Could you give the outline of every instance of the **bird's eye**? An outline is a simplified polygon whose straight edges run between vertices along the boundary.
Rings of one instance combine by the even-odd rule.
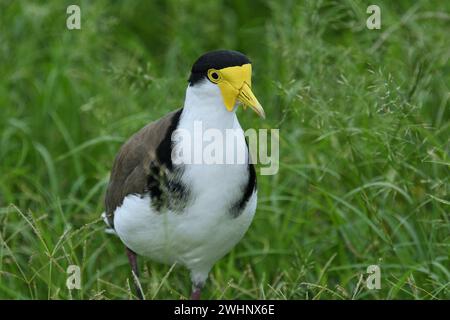
[[[220,75],[219,71],[218,71],[214,69],[210,69],[209,71],[208,69],[208,77],[210,81],[214,83],[218,83],[221,79],[221,75]]]

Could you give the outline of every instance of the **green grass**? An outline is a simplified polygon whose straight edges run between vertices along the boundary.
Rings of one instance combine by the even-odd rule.
[[[218,48],[238,49],[251,57],[254,67],[254,90],[266,111],[267,120],[261,122],[252,112],[238,112],[243,128],[280,128],[280,171],[276,176],[259,176],[259,204],[253,224],[240,244],[213,268],[203,297],[215,299],[450,299],[450,198],[449,194],[450,80],[450,4],[443,1],[375,1],[382,9],[382,30],[368,30],[365,26],[367,6],[374,1],[202,1],[143,1],[139,2],[81,1],[82,31],[68,31],[65,27],[66,7],[74,1],[3,1],[0,9],[0,299],[126,299],[132,296],[130,271],[121,241],[105,234],[99,217],[113,157],[124,140],[145,124],[182,105],[190,64],[205,51]],[[189,275],[183,268],[160,265],[141,259],[142,284],[148,298],[186,298],[190,289]],[[70,291],[66,288],[66,269],[71,263],[82,267],[82,289]],[[370,290],[365,287],[366,268],[374,263],[381,267],[381,290]]]

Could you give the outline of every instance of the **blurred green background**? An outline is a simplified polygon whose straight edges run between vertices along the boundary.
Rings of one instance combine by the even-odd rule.
[[[259,176],[259,204],[253,224],[240,244],[213,268],[203,297],[213,299],[450,299],[449,139],[450,55],[450,2],[444,1],[192,1],[23,1],[1,0],[0,5],[0,299],[131,299],[131,275],[121,241],[103,232],[104,226],[99,217],[114,155],[125,139],[149,122],[182,105],[190,66],[205,51],[221,48],[240,50],[253,60],[254,90],[266,111],[267,119],[261,122],[253,113],[238,111],[243,128],[280,128],[280,172],[274,176]],[[188,271],[141,260],[142,282],[147,298],[187,298],[190,288]],[[69,291],[66,287],[66,269],[71,263],[82,267],[82,289]],[[66,30],[66,7],[72,3],[81,6],[81,30]],[[381,30],[366,29],[366,7],[372,3],[381,6]],[[367,266],[375,264],[381,266],[381,290],[370,290],[365,286]]]

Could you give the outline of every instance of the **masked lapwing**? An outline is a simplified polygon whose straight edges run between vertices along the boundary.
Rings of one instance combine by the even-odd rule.
[[[219,50],[203,54],[192,66],[183,107],[147,125],[131,137],[121,148],[115,159],[106,194],[104,219],[111,231],[115,233],[125,245],[139,297],[144,298],[138,279],[137,254],[161,263],[183,265],[190,271],[192,283],[192,299],[198,299],[212,266],[238,243],[251,224],[257,205],[256,176],[242,129],[235,113],[239,105],[252,108],[258,115],[264,118],[264,111],[251,89],[252,64],[244,54],[236,51]],[[212,129],[215,135],[226,137],[226,130],[234,131],[236,157],[223,162],[187,161],[187,156],[180,156],[174,161],[175,150],[199,150],[198,145],[208,145],[198,140],[203,138],[193,133],[197,124],[204,130]],[[177,139],[176,131],[192,134],[191,139]],[[223,142],[223,150],[215,150],[224,153],[230,152]],[[244,155],[244,161],[237,161],[239,153]]]

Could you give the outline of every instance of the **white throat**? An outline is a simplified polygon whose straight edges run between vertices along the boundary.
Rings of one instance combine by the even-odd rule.
[[[227,110],[224,104],[221,92],[218,86],[206,80],[187,87],[181,122],[185,124],[196,121],[202,121],[204,129],[211,128],[215,128],[221,130],[235,128],[239,124],[235,113],[236,107],[231,113]]]
[[[185,164],[191,163],[198,164],[202,161],[207,164],[235,164],[239,165],[248,163],[248,152],[243,131],[240,125],[235,112],[236,106],[231,112],[227,110],[222,98],[222,94],[218,86],[206,80],[187,88],[184,106],[177,129],[179,130],[174,139],[174,149],[185,157],[182,162]],[[183,131],[189,133],[186,138],[182,133]]]
[[[235,187],[244,184],[247,178],[248,152],[243,131],[240,125],[234,110],[230,112],[225,107],[220,89],[208,81],[203,81],[187,88],[184,106],[178,125],[173,147],[175,154],[182,154],[181,161],[185,166],[185,176],[189,177],[186,182],[192,181],[199,182],[199,185],[192,185],[193,189],[197,189],[198,193],[203,193],[205,188],[211,188],[210,183],[215,184],[222,183],[231,179],[229,186]],[[239,187],[237,190],[229,191],[230,195],[237,198],[234,192],[239,192]],[[218,194],[210,197],[212,199],[224,196]],[[209,181],[206,185],[203,181]]]

